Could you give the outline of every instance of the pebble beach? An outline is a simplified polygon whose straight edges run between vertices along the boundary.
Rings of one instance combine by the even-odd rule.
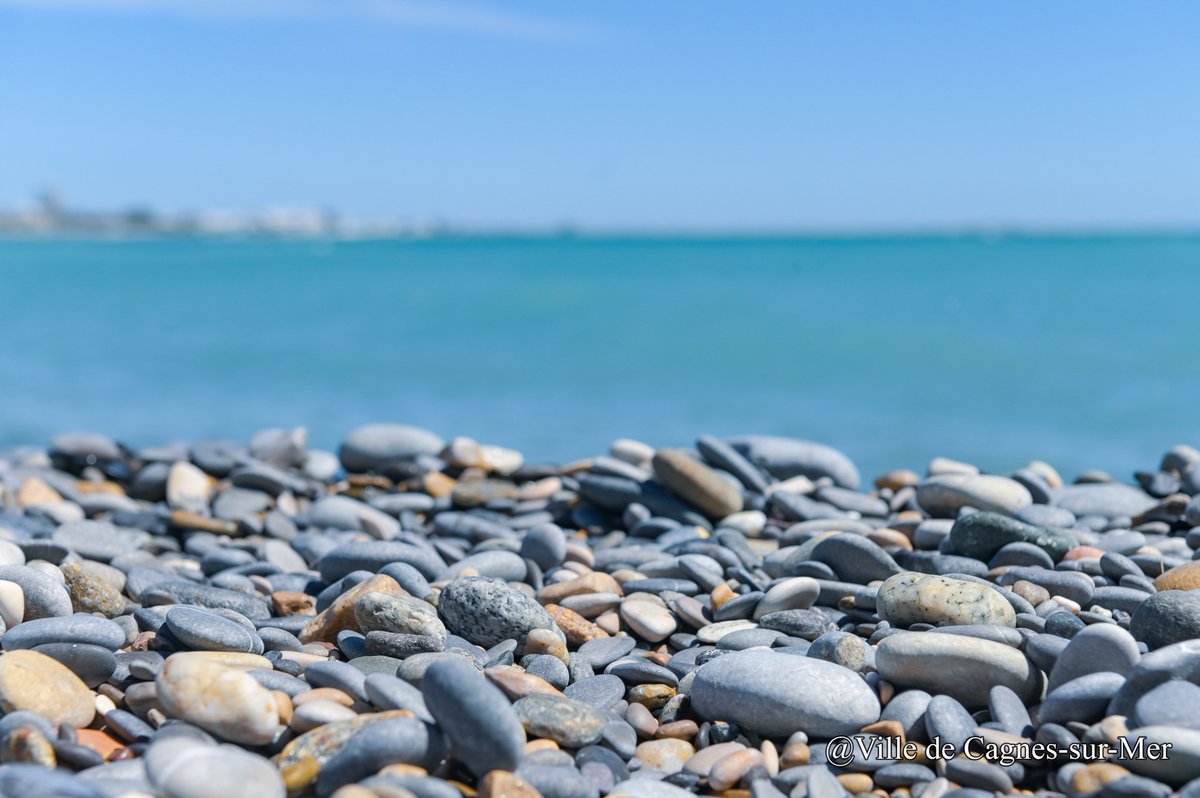
[[[1125,472],[1062,474],[1038,457],[1011,473],[985,473],[970,463],[945,458],[865,475],[847,454],[818,442],[771,436],[698,437],[683,449],[623,438],[571,462],[531,462],[514,449],[397,423],[351,429],[335,452],[312,448],[305,428],[266,428],[245,441],[210,439],[135,449],[99,433],[64,433],[41,446],[0,450],[0,796],[45,797],[317,798],[673,798],[682,796],[968,798],[1016,794],[1109,798],[1200,798],[1200,453],[1184,444]]]

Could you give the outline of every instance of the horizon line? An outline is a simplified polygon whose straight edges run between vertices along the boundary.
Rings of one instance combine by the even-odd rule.
[[[1140,224],[872,225],[728,227],[648,226],[522,225],[440,225],[430,228],[417,227],[378,234],[340,234],[331,231],[308,233],[265,230],[228,232],[184,231],[88,231],[84,230],[0,231],[0,242],[31,241],[164,241],[175,240],[246,241],[277,240],[283,241],[398,242],[496,240],[626,240],[669,241],[806,240],[821,241],[921,239],[1089,239],[1158,237],[1181,238],[1200,237],[1200,223],[1192,224]]]

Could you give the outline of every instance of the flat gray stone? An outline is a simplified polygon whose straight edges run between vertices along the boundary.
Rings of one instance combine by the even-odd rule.
[[[724,655],[701,666],[696,673],[690,693],[693,708],[703,719],[731,721],[764,736],[785,736],[803,730],[814,738],[856,733],[860,727],[879,720],[880,708],[877,696],[858,675],[844,668],[824,661],[753,649]]]

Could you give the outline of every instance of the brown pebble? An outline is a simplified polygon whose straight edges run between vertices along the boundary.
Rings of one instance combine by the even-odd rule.
[[[281,770],[281,775],[289,793],[293,793],[302,791],[314,782],[319,774],[320,764],[316,758],[311,756],[304,756],[297,760],[284,765]]]
[[[512,772],[497,770],[489,772],[479,783],[477,798],[541,798],[541,794],[530,784]]]
[[[357,630],[357,622],[354,615],[354,607],[359,598],[371,592],[378,592],[396,596],[405,596],[409,594],[392,578],[384,574],[376,574],[338,597],[328,608],[306,624],[299,635],[299,639],[305,643],[320,641],[332,643],[339,632],[348,629]]]
[[[274,690],[270,692],[274,699],[281,724],[286,726],[290,723],[293,713],[293,703],[291,697],[285,692],[278,690]]]
[[[550,604],[545,607],[567,639],[570,645],[577,646],[594,639],[605,638],[611,636],[606,631],[574,611],[556,604]]]
[[[428,770],[417,765],[405,763],[394,763],[384,767],[379,771],[380,775],[405,777],[410,776],[422,777],[428,775]]]
[[[316,597],[299,591],[277,591],[271,594],[271,604],[274,616],[309,615],[315,614]]]
[[[810,751],[807,743],[788,743],[780,753],[779,762],[780,768],[785,769],[808,764],[810,757]]]
[[[1173,590],[1192,590],[1200,587],[1200,560],[1194,560],[1170,569],[1155,578],[1154,582],[1156,589],[1160,591]]]
[[[433,471],[425,475],[422,479],[422,485],[423,491],[435,498],[442,498],[450,496],[457,484],[455,480],[447,475],[437,471]]]
[[[548,629],[533,629],[527,634],[523,650],[523,655],[545,654],[556,657],[565,664],[569,664],[569,653],[566,643],[555,631]]]
[[[157,636],[155,632],[151,631],[143,631],[136,634],[133,640],[127,648],[128,651],[134,652],[149,651],[154,643]]]
[[[238,527],[235,522],[205,516],[183,510],[173,510],[170,519],[171,525],[182,529],[203,531],[226,536],[235,536]]]
[[[916,472],[905,469],[900,469],[887,472],[876,477],[874,484],[877,489],[889,489],[896,491],[904,487],[916,485],[920,481],[920,477]]]
[[[677,692],[675,688],[667,685],[655,684],[645,684],[632,687],[627,692],[626,698],[631,703],[641,704],[651,710],[660,709],[671,698],[675,696]]]
[[[484,671],[484,675],[504,692],[513,701],[528,695],[535,694],[561,695],[560,691],[548,682],[540,677],[526,672],[516,666],[491,667]]]
[[[119,741],[109,734],[103,731],[79,727],[76,731],[76,741],[81,744],[93,749],[107,759],[115,752],[125,747],[123,743]]]
[[[30,763],[53,769],[57,763],[53,746],[42,731],[32,726],[21,726],[8,732],[0,743],[0,761]]]
[[[681,720],[659,725],[654,734],[655,738],[671,738],[689,740],[693,738],[698,732],[699,728],[695,721],[691,720]]]
[[[22,484],[15,496],[17,507],[34,507],[38,505],[51,504],[62,501],[63,497],[48,484],[38,477],[28,477]]]
[[[718,609],[737,595],[728,584],[722,583],[712,590],[710,598],[713,611]]]
[[[1073,773],[1070,779],[1071,788],[1070,792],[1075,795],[1082,795],[1096,792],[1107,784],[1131,775],[1129,770],[1116,764],[1104,762],[1094,762],[1085,765]]]
[[[659,723],[647,707],[639,703],[630,703],[625,712],[625,719],[639,736],[646,738],[653,737],[658,729]]]
[[[330,798],[380,798],[380,795],[374,791],[360,785],[354,784],[350,784],[341,787],[331,794]]]
[[[874,787],[874,784],[870,776],[864,773],[843,773],[837,776],[837,779],[846,790],[852,794],[856,795],[871,792]]]
[[[1042,587],[1026,580],[1019,580],[1013,584],[1011,589],[1015,593],[1023,598],[1035,607],[1039,605],[1050,598],[1050,592]]]
[[[526,755],[539,751],[550,750],[559,750],[558,743],[554,740],[543,738],[538,738],[525,742],[524,751]]]
[[[734,787],[752,768],[761,763],[763,757],[759,751],[752,749],[744,749],[724,757],[714,764],[708,775],[708,783],[710,788],[717,791],[723,791]]]
[[[899,740],[903,742],[905,738],[903,725],[899,722],[894,720],[882,720],[863,727],[861,732]]]
[[[620,630],[620,617],[618,613],[614,611],[606,611],[596,618],[595,623],[599,627],[613,636],[617,635]]]
[[[562,599],[576,595],[592,593],[615,593],[623,596],[623,591],[616,579],[607,573],[594,572],[569,580],[545,586],[537,593],[537,598],[542,604],[561,603]]]

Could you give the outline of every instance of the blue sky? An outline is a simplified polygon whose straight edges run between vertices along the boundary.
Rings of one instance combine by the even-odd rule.
[[[1200,5],[1190,2],[924,2],[830,3],[562,2],[453,3],[395,0],[0,0],[0,205],[12,205],[51,183],[75,203],[99,208],[145,202],[169,210],[321,204],[353,214],[442,219],[471,225],[718,229],[1001,226],[1200,226],[1200,46]]]

